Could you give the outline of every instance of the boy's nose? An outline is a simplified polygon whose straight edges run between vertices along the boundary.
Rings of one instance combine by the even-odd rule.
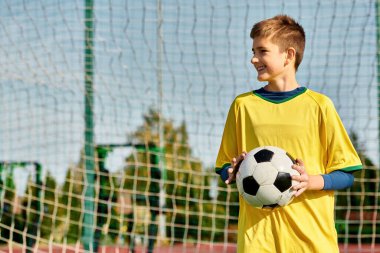
[[[258,62],[257,56],[256,58],[254,55],[251,59],[251,63],[253,64]]]

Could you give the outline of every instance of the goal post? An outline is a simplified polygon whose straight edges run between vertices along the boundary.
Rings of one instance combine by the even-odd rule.
[[[85,250],[90,252],[94,251],[94,215],[95,209],[94,202],[95,195],[94,182],[95,172],[94,132],[94,92],[93,88],[94,84],[94,36],[95,32],[94,17],[94,0],[85,0],[85,7],[84,48],[84,60],[85,64],[84,69],[85,93],[85,135],[85,142],[84,146],[85,154],[85,174],[86,182],[85,186],[83,224],[82,239]]]

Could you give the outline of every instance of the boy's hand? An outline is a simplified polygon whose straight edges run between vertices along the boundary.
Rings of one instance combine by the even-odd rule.
[[[234,157],[231,162],[232,167],[229,168],[228,171],[229,176],[227,180],[225,182],[226,184],[230,184],[234,182],[236,178],[236,174],[239,168],[241,163],[244,159],[247,153],[246,151],[243,151],[241,155],[237,157]]]
[[[306,171],[305,168],[304,162],[300,159],[297,158],[296,160],[296,164],[292,165],[292,168],[298,171],[300,173],[299,177],[298,175],[294,175],[293,174],[292,179],[299,182],[300,183],[294,186],[293,185],[294,195],[296,197],[300,196],[303,192],[309,188],[309,176]]]

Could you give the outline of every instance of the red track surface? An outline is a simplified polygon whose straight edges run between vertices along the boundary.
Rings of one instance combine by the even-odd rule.
[[[155,248],[154,253],[235,253],[236,249],[235,245],[231,244],[226,245],[220,244],[176,244],[178,245],[166,246],[159,246]],[[380,244],[374,245],[364,245],[351,244],[347,245],[340,245],[340,253],[380,253]],[[33,253],[82,253],[84,252],[82,248],[76,248],[75,246],[65,247],[61,247],[57,246],[50,250],[46,247],[36,248]],[[99,249],[99,253],[129,253],[128,247],[111,246],[104,246]],[[23,249],[15,246],[11,248],[9,246],[5,246],[0,248],[0,253],[26,253]],[[145,253],[146,249],[140,247],[136,249],[135,253]]]

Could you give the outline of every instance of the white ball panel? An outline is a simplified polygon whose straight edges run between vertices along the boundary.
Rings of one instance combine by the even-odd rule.
[[[261,185],[273,184],[277,176],[278,172],[276,168],[274,167],[273,167],[272,163],[268,162],[262,162],[264,163],[259,163],[256,168],[253,172],[253,176],[256,181]]]
[[[242,195],[245,200],[246,201],[251,205],[255,207],[262,208],[263,206],[263,205],[259,199],[256,197],[245,193]]]
[[[252,155],[247,155],[243,161],[242,162],[239,168],[238,173],[243,178],[248,177],[246,176],[251,176],[257,164],[253,155],[251,154]]]
[[[281,193],[275,186],[271,185],[263,185],[265,186],[261,186],[258,191],[256,196],[263,204],[264,205],[271,205],[277,203],[281,198]]]
[[[236,180],[237,188],[240,194],[243,195],[244,193],[243,185],[242,182],[243,178],[241,177],[239,173],[238,173],[236,177]]]
[[[293,165],[292,161],[286,155],[282,154],[275,153],[275,154],[272,159],[271,162],[275,168],[276,167],[280,172],[289,172],[295,169],[292,169],[292,165]]]

